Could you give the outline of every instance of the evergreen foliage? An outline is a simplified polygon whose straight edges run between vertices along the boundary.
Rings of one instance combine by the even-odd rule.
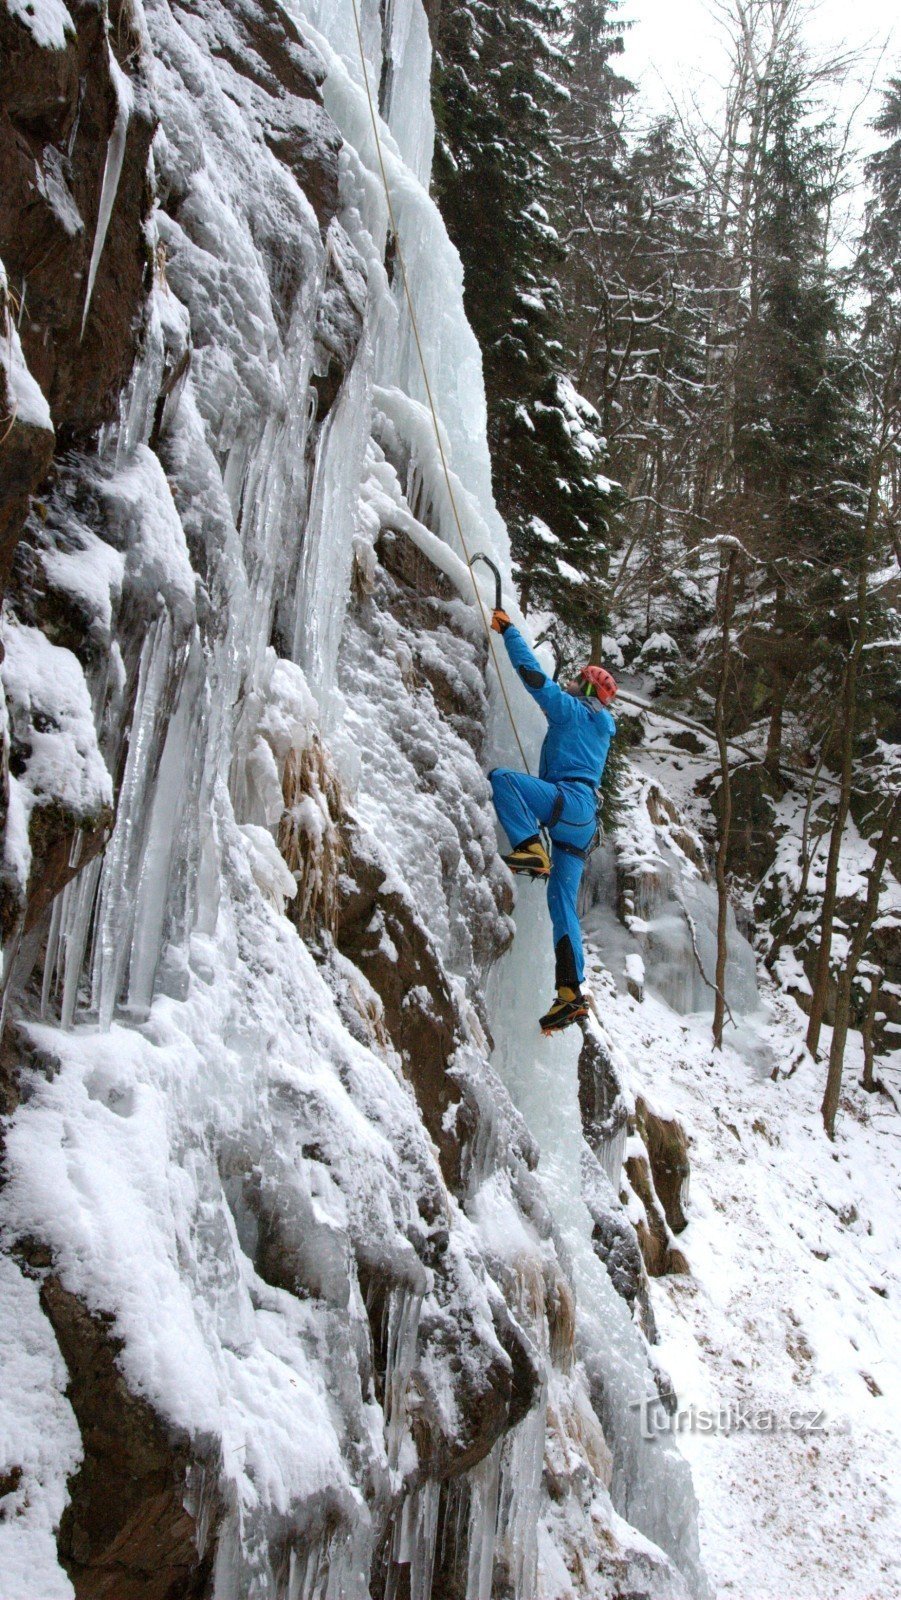
[[[857,367],[840,310],[838,284],[823,247],[832,151],[824,128],[815,124],[799,73],[789,58],[776,61],[768,99],[768,136],[760,154],[759,177],[751,221],[751,246],[744,316],[735,346],[733,419],[734,447],[716,513],[723,530],[740,533],[759,564],[752,587],[757,609],[744,638],[751,672],[745,676],[743,714],[747,720],[762,709],[770,716],[770,760],[778,759],[784,707],[795,681],[821,666],[834,684],[840,675],[841,647],[847,643],[839,617],[857,582],[857,549],[866,506],[866,450],[859,423]]]
[[[606,451],[599,417],[573,386],[563,340],[565,313],[558,276],[566,254],[555,224],[555,148],[557,120],[567,99],[565,54],[562,47],[564,12],[556,0],[502,0],[492,5],[468,0],[443,11],[436,78],[439,134],[434,179],[445,220],[464,261],[466,306],[483,350],[496,499],[508,523],[523,605],[551,608],[586,634],[602,625],[609,521],[614,497],[603,471]]]

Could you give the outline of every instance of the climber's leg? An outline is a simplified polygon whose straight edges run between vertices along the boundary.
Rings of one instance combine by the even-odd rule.
[[[495,809],[499,820],[513,848],[532,838],[537,837],[539,826],[545,826],[552,820],[556,806],[558,817],[560,810],[557,786],[512,769],[498,768],[489,773]]]
[[[579,987],[584,979],[584,958],[580,924],[576,909],[578,892],[585,864],[584,858],[554,848],[547,892],[548,906],[552,925],[556,962],[556,986]]]
[[[581,994],[581,985],[584,975],[584,960],[580,926],[576,910],[578,892],[585,860],[555,847],[552,858],[552,868],[548,884],[548,903],[554,938],[557,998],[540,1020],[540,1025],[545,1034],[558,1031],[587,1016],[587,1005]]]
[[[550,861],[540,841],[538,830],[559,815],[561,804],[556,786],[511,769],[493,769],[489,775],[497,816],[513,847],[510,853],[503,858],[512,871],[546,878],[550,872]]]

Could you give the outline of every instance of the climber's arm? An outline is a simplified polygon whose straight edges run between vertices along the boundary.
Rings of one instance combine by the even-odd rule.
[[[526,689],[539,705],[550,722],[560,723],[571,720],[575,714],[575,701],[544,672],[534,654],[515,626],[509,622],[501,631],[509,657]]]

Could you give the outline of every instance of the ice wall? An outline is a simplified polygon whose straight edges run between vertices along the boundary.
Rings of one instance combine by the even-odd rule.
[[[519,755],[497,682],[507,663],[491,656],[439,458],[387,222],[350,0],[196,0],[179,7],[152,0],[139,24],[160,120],[152,155],[148,290],[139,358],[113,425],[66,456],[23,542],[23,577],[8,597],[6,686],[18,771],[11,776],[23,885],[55,817],[60,893],[19,921],[4,962],[16,1090],[0,1216],[36,1401],[15,1407],[8,1444],[16,1515],[0,1524],[7,1600],[25,1600],[37,1569],[46,1600],[81,1592],[114,1557],[222,1600],[384,1596],[609,1596],[651,1585],[658,1600],[702,1592],[688,1471],[674,1450],[638,1436],[638,1403],[654,1382],[642,1337],[597,1257],[579,1187],[581,1147],[573,1042],[535,1045],[534,998],[551,994],[550,947],[526,888],[510,953],[509,884],[497,860],[486,768]],[[461,268],[427,188],[433,135],[428,28],[420,0],[361,0],[362,28],[393,200],[468,549],[485,549],[509,572],[507,537],[491,498],[480,355],[463,313]],[[137,1484],[146,1458],[164,1487],[159,1553],[126,1498],[109,1535],[91,1433],[87,1350],[110,1366],[109,1421],[123,1483]],[[518,735],[536,749],[538,714],[517,699]],[[22,1380],[12,1337],[1,1338],[10,1383]],[[100,211],[115,216],[111,178]]]

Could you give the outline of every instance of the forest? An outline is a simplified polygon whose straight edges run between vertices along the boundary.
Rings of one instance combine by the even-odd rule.
[[[831,57],[810,43],[812,8],[802,0],[724,0],[709,19],[723,31],[728,70],[716,114],[698,105],[653,115],[618,69],[630,12],[620,0],[448,6],[441,20],[435,189],[465,268],[465,305],[483,348],[495,493],[509,526],[521,603],[548,628],[564,661],[580,656],[644,676],[667,707],[692,713],[717,734],[718,770],[708,782],[718,887],[744,899],[771,972],[788,944],[806,969],[807,1048],[818,1055],[824,1016],[834,1019],[822,1119],[833,1133],[849,1023],[863,1028],[868,1062],[898,1037],[898,929],[893,915],[879,922],[882,879],[901,867],[901,623],[898,610],[901,557],[901,82],[882,53],[876,70],[849,51]],[[849,814],[874,848],[864,901],[840,906],[841,841]],[[806,789],[797,860],[778,868],[775,808],[790,782]],[[881,70],[876,121],[866,130],[848,79]]]

